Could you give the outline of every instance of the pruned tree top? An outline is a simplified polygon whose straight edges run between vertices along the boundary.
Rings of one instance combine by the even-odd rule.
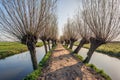
[[[94,35],[92,37],[99,40],[103,42],[109,42],[116,38],[117,38],[117,37],[120,33],[120,16],[119,18],[120,12],[120,4],[119,6],[120,0],[82,0],[84,12],[83,11],[83,16],[85,21],[93,33]]]
[[[58,26],[57,22],[57,18],[55,14],[51,14],[53,15],[50,15],[49,19],[47,20],[44,30],[40,33],[40,37],[42,40],[42,38],[47,40],[48,39],[56,39],[56,38],[58,35],[58,31],[57,24]]]
[[[63,34],[64,34],[64,38],[69,39],[77,40],[78,38],[78,34],[76,26],[77,26],[73,20],[69,20],[69,18],[66,24],[65,23]]]
[[[80,38],[84,38],[85,40],[89,41],[89,39],[92,34],[92,32],[85,21],[83,17],[84,13],[83,15],[83,10],[80,14],[80,12],[78,12],[74,19],[76,20],[74,20],[76,24],[76,29],[77,27],[76,31],[77,31]]]
[[[46,21],[48,17],[49,19],[49,16],[52,12],[55,6],[54,5],[56,1],[57,0],[1,0],[0,3],[1,7],[0,5],[0,24],[2,28],[2,31],[7,33],[21,41],[25,39],[25,43],[26,41],[27,36],[32,36],[30,37],[35,38],[37,39],[40,33],[45,27]]]

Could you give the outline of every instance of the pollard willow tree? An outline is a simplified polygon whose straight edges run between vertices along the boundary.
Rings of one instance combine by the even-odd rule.
[[[46,40],[48,44],[49,52],[51,49],[51,44],[50,46],[51,42],[50,39],[51,41],[51,28],[50,27],[52,26],[49,26],[47,32],[47,39]]]
[[[103,44],[111,42],[116,38],[117,38],[120,33],[120,5],[119,7],[120,0],[83,0],[82,2],[83,4],[84,14],[83,16],[85,21],[93,33],[93,34],[90,38],[90,43],[91,43],[89,51],[88,51],[86,59],[82,62],[87,63],[90,61],[90,60],[93,54],[93,53],[96,49],[97,48]]]
[[[50,28],[49,29],[50,25],[49,27],[50,21],[50,16],[51,18],[50,14],[49,17],[46,21],[46,24],[44,25],[45,27],[41,33],[40,34],[40,38],[42,41],[44,45],[45,50],[46,54],[48,50],[47,48],[47,46],[46,39],[47,41],[47,36],[49,36],[49,32]]]
[[[55,15],[52,16],[50,27],[51,25],[50,30],[50,39],[52,42],[52,47],[53,47],[57,44],[58,34],[58,27],[57,16]]]
[[[76,30],[77,30],[76,27],[76,25],[74,21],[72,20],[70,20],[68,19],[67,23],[64,28],[64,36],[65,34],[68,38],[70,42],[70,47],[69,47],[71,50],[74,44],[74,42],[78,40],[78,34]]]
[[[41,31],[44,29],[45,21],[48,17],[48,14],[52,13],[52,10],[56,1],[54,0],[0,0],[0,24],[2,29],[2,33],[3,31],[4,33],[9,35],[19,40],[23,44],[27,45],[29,52],[30,50],[31,57],[33,64],[33,68],[36,69],[37,69],[38,66],[36,65],[37,63],[36,56],[36,52],[35,48],[36,46],[37,40]]]
[[[59,38],[61,38],[61,40],[66,47],[68,47],[70,42],[69,37],[68,35],[67,37],[67,34],[64,28],[63,35]]]
[[[77,47],[74,51],[73,53],[77,54],[83,46],[85,44],[89,43],[89,40],[90,36],[92,33],[88,26],[82,17],[83,13],[82,14],[78,13],[75,18],[76,26],[78,34],[79,35],[81,39],[78,46]],[[80,15],[81,15],[81,16],[80,17]]]
[[[46,26],[42,32],[40,34],[40,38],[42,41],[44,45],[45,53],[47,54],[48,49],[47,51],[47,45],[46,41],[47,39],[47,35],[48,27]]]
[[[64,36],[62,36],[64,35],[60,36],[60,43],[64,45]]]
[[[43,42],[45,48],[46,54],[47,52],[48,51],[46,42],[48,42],[48,47],[50,51],[50,40],[54,39],[54,35],[56,37],[55,35],[57,34],[57,27],[56,29],[57,25],[57,16],[56,18],[55,14],[51,14],[47,20],[46,21],[46,22],[44,30],[40,33],[40,38]]]
[[[50,26],[46,29],[48,29],[47,32],[47,36],[46,40],[48,44],[49,52],[51,49],[51,44],[50,46],[51,42],[50,39],[51,41],[51,28],[50,27],[52,26]]]

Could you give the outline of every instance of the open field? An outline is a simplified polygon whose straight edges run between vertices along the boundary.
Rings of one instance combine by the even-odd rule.
[[[100,52],[104,54],[110,55],[111,56],[116,57],[120,59],[120,43],[118,42],[114,43],[109,43],[102,45],[98,48],[97,49],[97,50],[95,51]],[[91,44],[86,44],[82,47],[87,48],[89,49],[90,45]],[[78,42],[76,42],[75,45],[78,45]]]
[[[8,56],[20,53],[28,50],[26,45],[24,45],[18,42],[0,42],[0,59],[3,58],[4,58]],[[38,42],[36,46],[39,47],[43,45],[42,42],[39,42],[39,44]]]

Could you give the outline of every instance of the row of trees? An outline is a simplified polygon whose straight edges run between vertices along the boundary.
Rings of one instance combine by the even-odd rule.
[[[46,47],[46,41],[49,43],[51,39],[52,43],[56,43],[54,41],[56,40],[57,34],[57,19],[55,14],[56,6],[56,0],[0,0],[0,28],[1,33],[7,34],[5,35],[9,37],[12,36],[14,38],[15,38],[20,41],[22,42],[20,43],[27,45],[29,51],[30,51],[32,62],[33,60],[33,65],[34,69],[37,69],[36,51],[35,49],[37,41],[40,38],[43,42],[45,46]],[[48,47],[50,48],[50,46]],[[46,51],[47,53],[47,50]]]
[[[50,44],[51,41],[52,43],[52,48],[55,44],[56,46],[56,42],[58,34],[57,21],[57,17],[55,15],[51,15],[48,19],[49,20],[45,20],[47,21],[44,29],[40,34],[40,38],[42,41],[44,45],[45,51],[47,54],[49,48],[49,51],[51,49]],[[48,48],[47,50],[47,45],[48,44]],[[47,43],[46,43],[46,42],[47,42]]]
[[[62,39],[65,40],[65,43],[67,47],[69,43],[70,45],[69,47],[71,50],[74,44],[74,42],[78,40],[78,35],[76,30],[78,30],[74,27],[76,27],[75,23],[71,20],[69,18],[66,24],[65,24],[63,33],[64,35],[63,34],[61,41]]]
[[[72,27],[77,28],[77,30],[72,29],[73,31],[73,32],[77,32],[80,37],[79,38],[81,39],[79,44],[75,50],[74,49],[74,53],[78,53],[80,49],[84,44],[89,43],[90,43],[90,48],[87,54],[87,56],[85,60],[82,62],[87,63],[90,61],[90,60],[93,54],[93,53],[97,48],[103,44],[105,44],[111,42],[119,36],[120,32],[120,5],[119,7],[120,0],[82,0],[82,6],[83,4],[82,11],[78,13],[75,19],[73,19],[74,21],[75,26],[72,25]],[[67,30],[63,29],[65,30],[64,32],[65,34],[61,37],[62,43],[64,40],[66,44],[66,38],[67,34],[69,34],[74,37],[74,36],[70,34],[74,34],[70,31],[70,33],[69,33],[66,31],[70,29],[69,28],[65,26],[65,27]],[[67,37],[67,40],[70,41],[70,39],[71,38]],[[68,26],[70,26],[69,24]]]

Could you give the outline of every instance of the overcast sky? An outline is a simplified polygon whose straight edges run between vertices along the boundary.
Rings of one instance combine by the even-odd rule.
[[[76,12],[77,14],[78,9],[81,5],[80,6],[81,2],[80,0],[58,0],[57,4],[57,8],[58,22],[58,26],[60,36],[62,33],[62,27],[63,29],[65,22],[66,24],[67,18],[72,18],[75,14]]]

